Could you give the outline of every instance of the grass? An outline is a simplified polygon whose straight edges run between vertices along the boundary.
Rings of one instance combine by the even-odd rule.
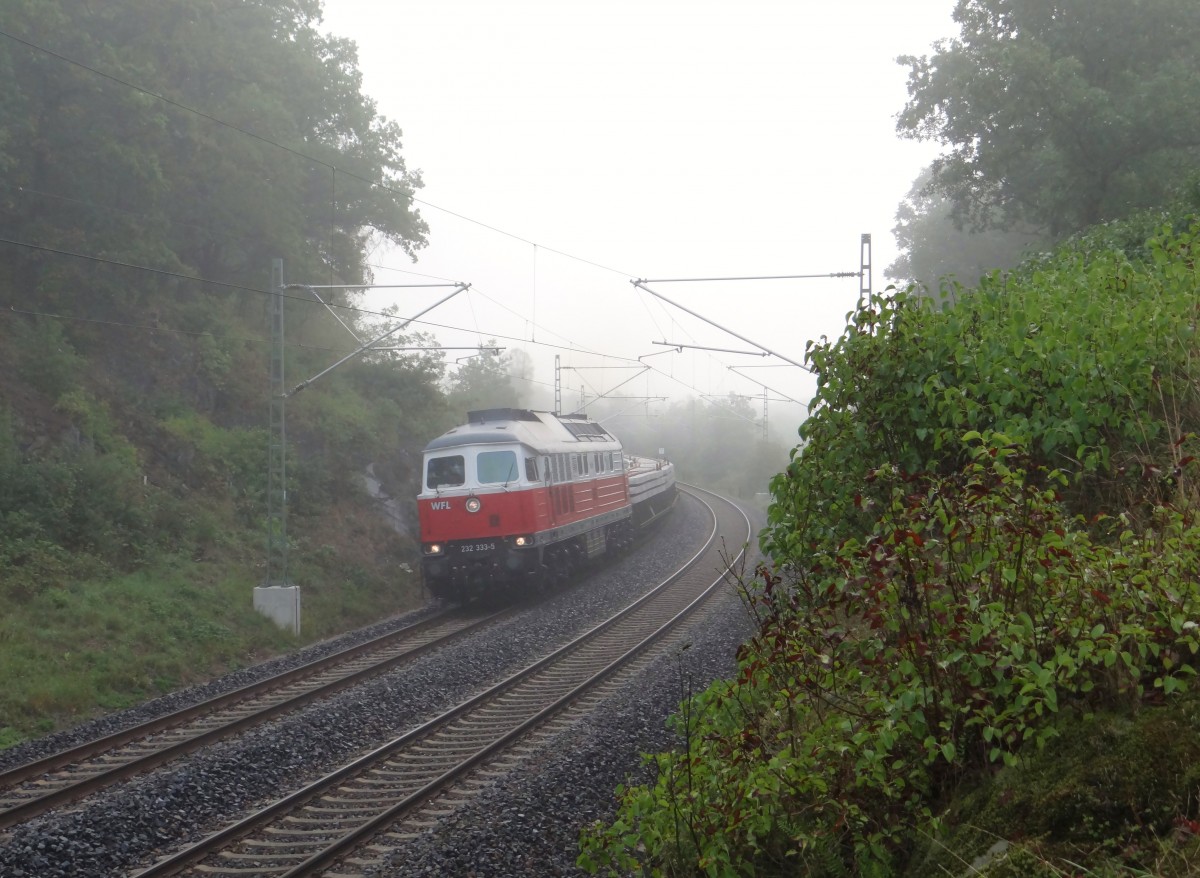
[[[0,663],[4,668],[4,686],[0,694],[0,747],[77,723],[107,710],[119,709],[255,661],[295,645],[292,638],[252,610],[250,583],[235,576],[217,574],[189,562],[167,569],[141,572],[102,581],[78,582],[38,594],[27,601],[5,606],[0,621]]]
[[[319,561],[298,564],[303,599],[301,636],[295,638],[253,610],[254,569],[229,560],[216,564],[167,558],[149,570],[102,580],[73,582],[18,600],[0,601],[0,749],[208,679],[343,631],[385,618],[416,604],[419,594],[377,570],[359,569],[331,557],[327,569]]]

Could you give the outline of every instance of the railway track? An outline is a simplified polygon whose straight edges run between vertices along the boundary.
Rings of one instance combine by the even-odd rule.
[[[368,842],[386,846],[388,834],[404,838],[403,821],[452,788],[460,798],[468,775],[505,755],[515,743],[602,684],[688,618],[724,582],[731,560],[720,537],[734,540],[739,547],[750,538],[751,527],[743,512],[712,494],[715,505],[700,499],[712,514],[713,527],[703,548],[667,580],[614,616],[521,671],[330,774],[138,873],[139,878],[159,878],[170,875],[237,876],[253,875],[292,878],[323,873]]]
[[[280,674],[150,721],[0,773],[0,831],[45,812],[84,797],[202,747],[296,709],[313,700],[358,683],[497,622],[516,611],[507,609],[495,612],[451,610]]]

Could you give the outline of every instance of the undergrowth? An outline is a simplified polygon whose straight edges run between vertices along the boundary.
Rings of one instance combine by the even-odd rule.
[[[1147,768],[1137,791],[1090,798],[1086,779],[1063,781],[1050,796],[1003,791],[1001,799],[1024,803],[977,826],[1009,846],[976,867],[969,859],[960,799],[992,778],[1022,776],[1065,739],[1081,747],[1080,728],[1102,716],[1111,735],[1128,723],[1127,760],[1144,747],[1161,747],[1164,729],[1191,703],[1200,637],[1200,522],[1195,473],[1200,421],[1195,265],[1200,228],[1193,220],[1162,225],[1135,262],[1125,252],[1073,246],[1007,277],[995,275],[942,311],[914,291],[870,296],[851,314],[843,337],[809,346],[820,389],[790,466],[772,481],[773,501],[761,543],[772,560],[744,590],[759,631],[739,652],[739,675],[691,698],[675,721],[680,749],[654,756],[656,783],[619,789],[617,817],[583,832],[580,865],[590,871],[678,876],[921,874],[922,839],[950,840],[951,859],[938,862],[935,874],[1154,874],[1152,861],[1192,862],[1200,785],[1186,746],[1166,749],[1174,762]],[[1084,840],[1065,832],[1054,820],[1083,820],[1092,834]],[[1048,822],[1026,826],[1016,818],[1035,810]]]

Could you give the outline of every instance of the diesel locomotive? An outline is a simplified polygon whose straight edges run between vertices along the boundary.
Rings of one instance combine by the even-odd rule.
[[[417,498],[424,582],[432,595],[459,602],[493,592],[518,593],[562,581],[590,562],[627,547],[641,529],[671,509],[676,497],[674,466],[669,461],[625,454],[620,442],[599,423],[583,416],[510,408],[468,412],[467,422],[432,440],[423,451],[422,488]]]

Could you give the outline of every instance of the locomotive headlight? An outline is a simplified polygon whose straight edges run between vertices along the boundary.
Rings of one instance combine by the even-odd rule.
[[[439,543],[426,544],[425,551],[427,555],[439,555],[443,553],[443,548]]]
[[[470,497],[466,500],[465,507],[469,513],[477,513],[481,508],[481,500],[477,497]]]
[[[517,547],[524,547],[530,545],[532,542],[532,538],[525,536],[517,536],[514,540],[514,545]]]

